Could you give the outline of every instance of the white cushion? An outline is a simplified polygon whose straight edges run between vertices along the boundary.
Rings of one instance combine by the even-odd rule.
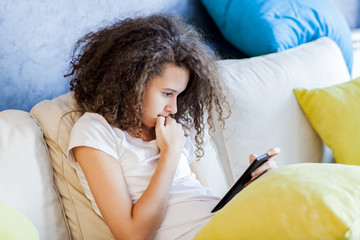
[[[244,171],[248,165],[249,153],[262,154],[271,147],[277,146],[281,147],[281,153],[276,159],[279,166],[305,162],[321,162],[323,154],[323,143],[309,123],[298,104],[292,90],[298,87],[308,88],[323,87],[349,80],[350,77],[340,51],[336,44],[328,38],[322,38],[279,53],[239,60],[224,60],[220,62],[222,79],[228,89],[227,89],[232,108],[232,115],[226,122],[225,130],[216,133],[215,139],[224,169],[230,182],[239,177]]]
[[[59,196],[53,182],[53,173],[47,148],[41,130],[34,119],[26,112],[18,110],[7,110],[0,112],[0,202],[6,203],[19,211],[23,214],[31,221],[38,231],[41,239],[57,239],[61,240],[70,239],[70,235],[63,211]]]

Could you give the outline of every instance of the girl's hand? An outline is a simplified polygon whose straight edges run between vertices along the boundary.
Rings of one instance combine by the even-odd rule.
[[[171,151],[172,153],[176,153],[180,154],[184,146],[185,142],[185,138],[183,129],[181,124],[177,123],[174,119],[169,116],[165,117],[158,117],[155,129],[157,142],[161,152],[167,151]]]
[[[272,169],[276,169],[277,167],[277,165],[273,157],[279,154],[280,152],[280,148],[276,147],[270,149],[265,153],[268,154],[270,157],[268,161],[267,161],[259,167],[251,174],[252,178],[246,185],[247,186],[248,185],[263,174]],[[257,156],[258,155],[252,154],[250,154],[249,158],[249,162],[250,164],[254,161]]]

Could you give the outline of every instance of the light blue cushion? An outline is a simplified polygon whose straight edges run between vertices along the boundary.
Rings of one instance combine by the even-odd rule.
[[[344,17],[336,7],[327,0],[201,0],[219,28],[225,38],[240,50],[250,56],[256,56],[280,51],[326,36],[332,39],[339,45],[350,73],[352,68],[353,58],[353,50],[350,29]]]

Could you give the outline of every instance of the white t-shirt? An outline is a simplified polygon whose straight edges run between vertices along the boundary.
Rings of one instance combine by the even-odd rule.
[[[83,172],[74,158],[72,148],[79,146],[86,146],[101,150],[118,160],[121,166],[128,191],[133,204],[139,199],[147,187],[156,168],[159,158],[159,150],[156,140],[145,142],[140,139],[132,137],[124,131],[110,125],[101,115],[94,113],[85,113],[75,124],[71,132],[70,141],[68,151],[68,158],[71,165],[75,169],[87,197],[91,202],[96,213],[101,217],[101,214],[91,193],[90,189]],[[189,165],[193,159],[193,147],[189,138],[187,138],[185,146],[183,150],[170,192],[170,195],[166,212],[163,221],[155,235],[154,239],[192,239],[213,215],[211,211],[219,200],[219,197],[213,196],[210,190],[202,185],[191,171]]]

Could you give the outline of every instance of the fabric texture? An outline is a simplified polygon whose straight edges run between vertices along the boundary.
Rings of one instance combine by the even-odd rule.
[[[360,141],[360,132],[359,128],[360,124],[360,105],[359,101],[360,97],[360,78],[340,84],[323,88],[319,88],[310,90],[302,88],[293,89],[299,103],[306,115],[312,125],[326,145],[332,150],[335,159],[337,163],[360,165],[360,149],[359,145]]]
[[[92,202],[95,211],[101,216],[100,212],[91,193],[89,186],[79,165],[74,158],[72,148],[79,146],[86,146],[98,149],[108,154],[119,161],[127,188],[130,197],[133,203],[137,202],[149,184],[157,165],[158,160],[160,155],[156,140],[145,142],[139,139],[132,137],[125,132],[108,124],[106,120],[100,115],[95,113],[85,113],[73,126],[70,139],[68,156],[70,163],[76,170],[81,183],[83,185],[86,195]],[[209,189],[202,186],[190,169],[189,164],[193,161],[194,155],[194,149],[188,137],[184,148],[182,152],[180,160],[170,192],[167,210],[163,221],[153,239],[192,239],[200,229],[212,216],[211,211],[216,204],[221,199],[214,197]]]
[[[279,166],[305,162],[323,162],[323,143],[307,119],[293,93],[293,89],[298,87],[309,88],[323,87],[347,81],[350,77],[338,46],[330,38],[322,38],[312,42],[274,54],[239,60],[220,60],[221,79],[226,85],[227,96],[231,105],[232,115],[225,122],[225,129],[216,133],[214,137],[221,158],[222,164],[228,173],[232,174],[232,182],[244,172],[248,165],[248,159],[250,152],[260,155],[270,148],[276,146],[281,147],[281,152],[276,159]]]
[[[360,239],[360,166],[352,166],[339,164],[311,163],[296,164],[277,169],[267,173],[251,184],[234,197],[224,208],[218,211],[199,233],[195,239],[297,239]]]
[[[66,220],[63,207],[56,187],[53,181],[53,174],[48,151],[41,129],[37,123],[28,112],[17,110],[8,110],[0,112],[0,201],[16,209],[31,221],[37,230],[41,239],[46,239],[63,240],[70,239],[70,232]]]
[[[278,52],[326,36],[334,40],[339,46],[341,50],[349,71],[351,73],[353,61],[353,50],[350,29],[344,17],[338,9],[328,0],[231,0],[201,0],[214,20],[224,37],[237,48],[250,56],[257,56],[269,53]]]
[[[65,212],[69,225],[71,231],[72,239],[76,240],[81,239],[114,239],[114,238],[108,227],[102,219],[93,211],[91,202],[86,197],[82,187],[74,169],[70,165],[67,159],[67,150],[70,136],[70,132],[73,125],[83,114],[76,104],[71,93],[68,93],[52,100],[44,100],[33,107],[30,112],[38,121],[43,130],[45,138],[50,154],[52,164],[54,171],[54,180],[60,194],[64,207]]]
[[[7,240],[36,240],[40,239],[39,234],[37,230],[30,220],[18,211],[11,207],[5,204],[0,202],[0,239]]]

